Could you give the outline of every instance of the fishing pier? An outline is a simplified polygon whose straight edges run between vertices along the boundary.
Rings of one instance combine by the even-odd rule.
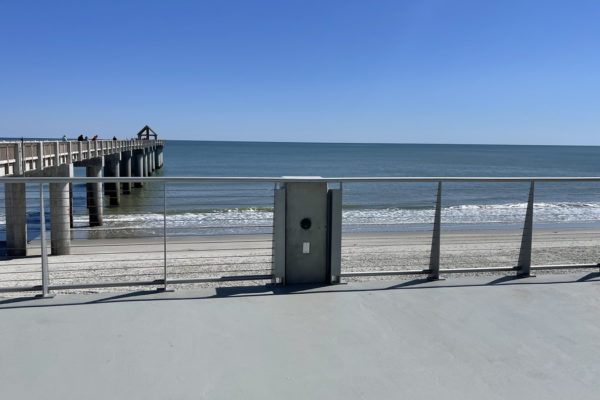
[[[30,177],[41,178],[74,177],[74,168],[85,168],[87,178],[117,177],[147,177],[163,166],[163,151],[165,140],[150,140],[150,134],[143,138],[142,134],[138,134],[138,139],[122,140],[12,141],[0,142],[0,177]],[[27,256],[27,229],[26,182],[5,183],[6,251],[8,256]],[[49,184],[51,233],[51,254],[56,255],[70,255],[73,200],[72,183],[63,183],[55,182]],[[101,226],[103,222],[103,182],[86,183],[87,206],[90,226]],[[121,195],[131,194],[132,184],[127,182],[122,183],[106,182],[104,186],[104,193],[108,198],[110,206],[120,206]],[[133,187],[141,187],[143,182],[135,182]]]

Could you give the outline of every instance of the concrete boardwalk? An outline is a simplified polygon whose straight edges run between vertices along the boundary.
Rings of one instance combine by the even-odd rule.
[[[488,277],[454,278],[443,281],[375,281],[318,288],[297,287],[274,290],[263,287],[228,288],[166,293],[64,295],[51,299],[0,299],[0,384],[3,399],[122,399],[137,398],[160,399],[427,399],[597,399],[600,395],[600,275],[583,273],[575,275],[545,275],[524,279]]]

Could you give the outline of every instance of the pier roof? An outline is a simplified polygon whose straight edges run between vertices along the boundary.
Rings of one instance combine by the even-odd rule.
[[[600,274],[543,275],[533,278],[457,277],[443,281],[376,281],[317,287],[295,286],[283,288],[255,287],[222,288],[168,293],[144,292],[114,294],[58,295],[52,299],[0,299],[0,382],[4,398],[121,398],[226,399],[239,398],[332,399],[433,398],[456,399],[558,398],[597,399],[600,373]]]

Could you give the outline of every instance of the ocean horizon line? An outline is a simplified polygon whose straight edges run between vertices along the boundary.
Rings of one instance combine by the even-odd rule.
[[[272,141],[250,140],[205,140],[183,139],[170,139],[161,137],[160,140],[172,142],[218,143],[240,143],[263,144],[311,144],[334,145],[404,145],[427,146],[476,146],[513,147],[600,147],[600,144],[527,144],[505,143],[448,143],[438,142],[434,143],[416,142],[343,142],[321,141]],[[22,139],[31,141],[50,140],[61,140],[62,137],[14,137],[7,136],[0,137],[0,141],[19,141]],[[107,135],[106,138],[99,137],[100,140],[111,140],[113,136]],[[132,138],[119,138],[121,140],[134,139]],[[69,140],[76,140],[76,137],[74,137]]]

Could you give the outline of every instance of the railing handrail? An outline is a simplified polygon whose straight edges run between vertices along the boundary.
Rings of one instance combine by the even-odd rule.
[[[16,177],[0,178],[0,183],[82,183],[127,182],[257,182],[274,183],[297,182],[320,182],[335,183],[370,182],[374,183],[381,182],[401,182],[416,183],[439,182],[543,182],[600,182],[600,177],[595,176],[585,177],[470,177],[312,177],[298,176],[264,177],[201,176],[193,177],[169,176],[155,177],[24,177]]]

